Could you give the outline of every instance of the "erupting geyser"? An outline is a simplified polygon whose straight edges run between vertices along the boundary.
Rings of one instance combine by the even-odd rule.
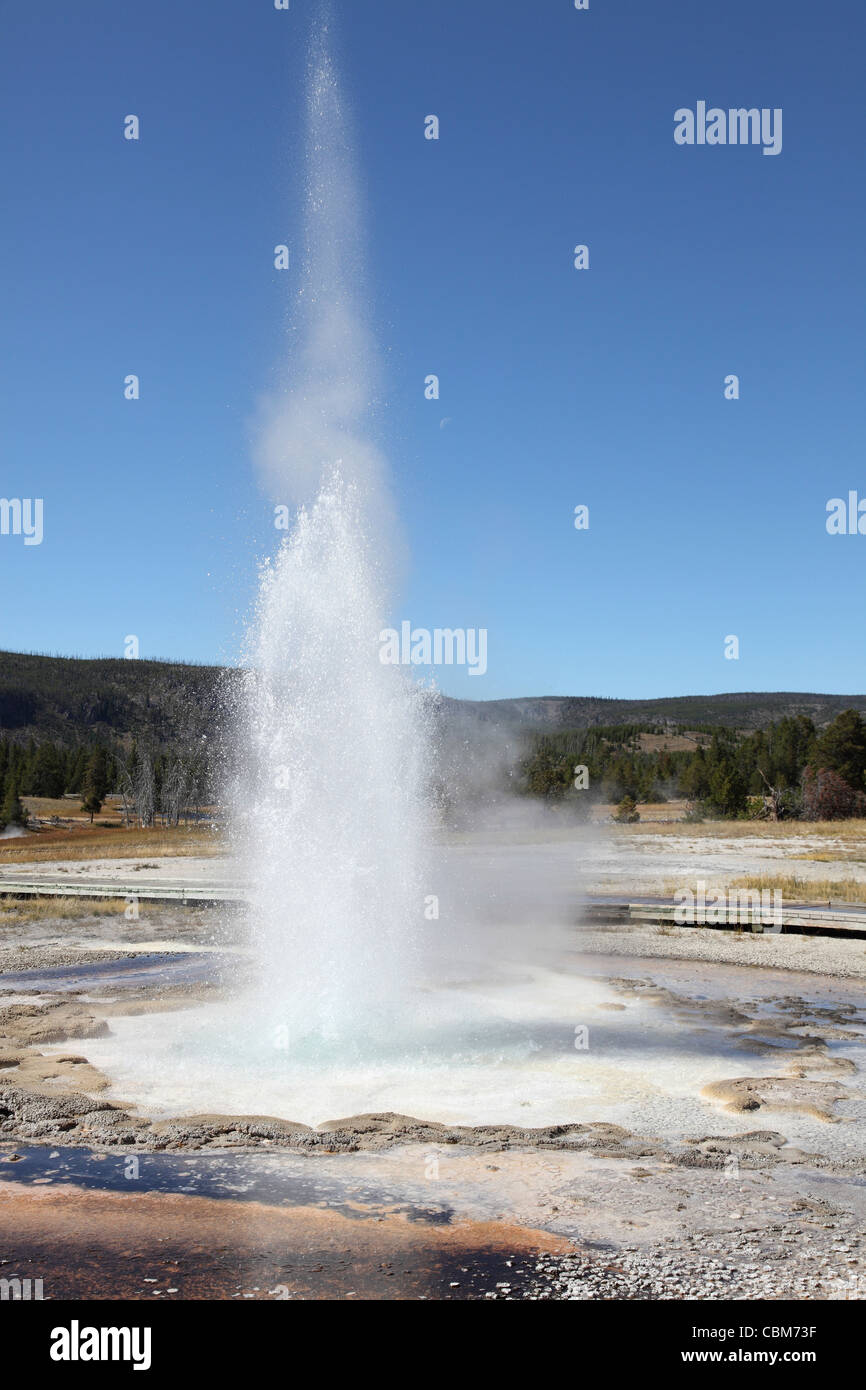
[[[355,1038],[372,1027],[392,1027],[411,971],[412,939],[423,919],[418,860],[423,776],[421,727],[412,691],[394,668],[379,663],[376,635],[381,625],[382,600],[355,487],[335,470],[263,576],[244,691],[247,772],[244,865],[251,887],[251,930],[260,969],[259,999],[271,1023],[292,1037]]]
[[[233,769],[228,790],[238,874],[246,886],[253,971],[248,983],[245,956],[232,955],[228,996],[172,1012],[114,1019],[111,1039],[93,1042],[94,1056],[104,1056],[119,1093],[134,1094],[156,1114],[212,1112],[267,1115],[314,1125],[360,1113],[391,1111],[451,1122],[543,1124],[577,1116],[612,1090],[609,1069],[593,1072],[575,1048],[575,1028],[610,990],[559,969],[553,942],[573,911],[573,855],[567,846],[564,863],[542,847],[492,846],[465,857],[465,845],[428,844],[432,816],[424,798],[431,779],[430,700],[399,666],[380,662],[380,633],[387,625],[394,527],[382,457],[372,440],[377,364],[360,297],[359,210],[340,95],[322,33],[313,48],[308,91],[306,250],[283,386],[264,409],[259,461],[275,503],[296,506],[294,527],[263,569],[234,717]],[[450,792],[464,770],[457,756],[445,768]],[[441,918],[429,920],[425,908],[431,896],[442,904]]]
[[[239,773],[233,794],[239,855],[250,889],[251,936],[259,965],[255,1004],[257,1027],[273,1031],[292,1052],[389,1032],[404,1010],[413,967],[413,942],[423,926],[423,891],[420,861],[426,757],[420,696],[397,669],[379,662],[379,631],[386,626],[390,513],[382,460],[369,435],[375,385],[375,355],[360,306],[359,215],[347,130],[324,29],[313,46],[308,89],[306,252],[293,329],[295,340],[284,389],[266,408],[259,453],[275,501],[301,503],[293,530],[263,573],[247,651],[238,722]]]

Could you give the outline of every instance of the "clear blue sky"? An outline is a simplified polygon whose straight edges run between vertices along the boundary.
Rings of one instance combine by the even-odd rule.
[[[863,607],[866,536],[827,536],[826,500],[866,486],[864,443],[864,7],[861,0],[592,0],[587,13],[562,0],[334,0],[340,62],[354,109],[368,215],[370,293],[387,376],[385,434],[411,561],[392,618],[427,627],[487,627],[489,674],[440,673],[445,691],[475,698],[554,693],[635,696],[761,689],[864,691]],[[0,412],[0,496],[45,498],[43,545],[0,535],[0,647],[87,655],[122,653],[125,634],[139,635],[142,655],[234,661],[258,559],[274,544],[271,508],[252,463],[253,412],[279,361],[292,273],[273,270],[273,245],[299,241],[304,56],[313,0],[276,12],[270,0],[89,0],[86,5],[3,4],[0,109],[3,178]],[[677,147],[673,111],[697,103],[783,108],[783,153],[772,158],[751,147]],[[590,245],[590,271],[573,270],[574,244]],[[141,400],[123,400],[125,374],[141,376]],[[127,113],[141,117],[140,142],[122,139]],[[574,531],[575,504],[590,505],[590,531]],[[426,374],[441,376],[441,400],[424,400]],[[740,375],[741,400],[723,399],[726,374]],[[439,143],[422,138],[428,113],[441,118]],[[740,661],[723,659],[726,635],[740,637]]]

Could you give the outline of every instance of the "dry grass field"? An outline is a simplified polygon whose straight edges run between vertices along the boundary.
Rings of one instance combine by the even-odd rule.
[[[732,881],[731,887],[781,892],[783,901],[789,904],[796,903],[837,906],[841,903],[866,903],[866,883],[852,879],[830,880],[807,880],[787,875],[749,875]]]
[[[126,898],[98,899],[75,897],[57,897],[53,896],[23,900],[0,899],[0,928],[7,926],[19,926],[26,923],[43,923],[50,925],[60,922],[77,921],[96,918],[109,918],[116,919],[123,916],[128,906]],[[147,918],[152,917],[155,913],[178,910],[177,903],[147,902]]]
[[[655,803],[641,803],[639,807],[640,821],[635,825],[649,824],[656,825],[660,822],[671,823],[681,821],[686,813],[688,803],[682,799]],[[595,823],[604,823],[615,815],[617,807],[614,803],[601,803],[593,808],[591,820]]]
[[[55,817],[65,821],[84,824],[90,824],[90,813],[81,810],[81,796],[56,798],[24,796],[21,801],[29,813],[40,820],[47,820]],[[94,816],[94,821],[106,822],[121,825],[122,804],[119,800],[107,799],[101,811]]]
[[[819,822],[796,820],[780,821],[758,820],[728,820],[692,822],[670,818],[650,823],[651,807],[640,806],[641,822],[620,827],[618,833],[636,836],[646,833],[732,839],[762,837],[769,839],[793,839],[819,837],[844,841],[851,851],[858,845],[866,846],[866,819],[856,819]],[[683,803],[662,803],[657,809],[673,811]],[[836,852],[827,855],[827,859],[838,859],[840,855]]]
[[[174,856],[218,856],[224,852],[224,842],[219,832],[209,828],[183,826],[145,830],[137,828],[107,828],[89,824],[76,828],[49,829],[7,840],[0,840],[0,866],[41,861],[74,860]]]

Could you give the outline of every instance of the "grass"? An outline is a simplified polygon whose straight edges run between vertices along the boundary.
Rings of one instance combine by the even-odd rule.
[[[55,817],[76,823],[90,824],[90,813],[81,810],[81,796],[56,798],[22,796],[22,802],[30,814],[41,819]],[[96,814],[95,819],[113,821],[120,825],[122,810],[121,803],[110,800],[106,800],[101,811]]]
[[[0,900],[0,926],[56,920],[77,920],[94,917],[117,917],[125,912],[127,905],[125,898],[95,900],[82,898],[45,897],[22,900]],[[177,903],[147,903],[146,916],[169,907],[176,908]],[[145,914],[145,908],[139,906],[140,920]]]
[[[729,886],[735,888],[776,890],[781,891],[783,902],[820,904],[841,903],[866,903],[866,883],[851,879],[806,881],[793,876],[777,875],[751,875],[734,880]]]
[[[814,862],[843,862],[866,863],[866,855],[862,852],[863,846],[860,850],[836,848],[831,852],[817,852],[792,855],[791,859]]]
[[[802,821],[724,820],[697,822],[675,821],[645,826],[640,823],[621,827],[621,833],[638,836],[645,830],[654,834],[675,835],[700,838],[761,838],[774,839],[820,837],[837,839],[849,842],[852,848],[857,841],[866,843],[866,819],[852,819],[841,821],[815,822]],[[638,806],[643,817],[645,808]]]
[[[639,803],[638,809],[642,822],[660,822],[671,823],[680,821],[685,814],[687,803],[683,801],[670,801],[654,803]],[[617,804],[600,804],[594,811],[593,819],[597,821],[605,821],[617,812]]]
[[[0,842],[0,866],[44,860],[77,860],[129,858],[159,856],[186,856],[213,857],[224,853],[224,841],[217,832],[199,827],[154,828],[150,830],[94,827],[88,826],[84,828],[50,830]]]

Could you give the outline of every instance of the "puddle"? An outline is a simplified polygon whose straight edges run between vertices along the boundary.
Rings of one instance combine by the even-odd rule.
[[[394,1186],[326,1174],[317,1161],[284,1155],[212,1155],[122,1154],[100,1153],[82,1148],[15,1147],[12,1151],[0,1153],[0,1180],[42,1187],[53,1185],[120,1193],[172,1193],[273,1206],[326,1208],[352,1219],[375,1218],[385,1207],[390,1215],[398,1215],[410,1221],[438,1225],[450,1225],[455,1213],[449,1204],[406,1201],[406,1181]],[[10,1153],[17,1155],[19,1161],[10,1161]]]
[[[217,978],[219,965],[226,959],[217,952],[181,954],[172,952],[143,954],[122,959],[5,973],[0,976],[0,992],[9,991],[19,993],[81,993],[96,985],[109,989],[140,989],[145,986],[156,990],[183,984],[200,984]]]

